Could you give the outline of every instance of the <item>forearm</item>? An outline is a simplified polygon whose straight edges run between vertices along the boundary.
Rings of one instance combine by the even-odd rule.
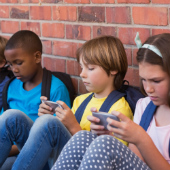
[[[9,154],[9,156],[14,156],[18,154],[19,152],[19,151],[16,145],[13,145]]]
[[[78,122],[73,125],[75,126],[71,126],[69,129],[70,133],[73,135],[79,131],[83,130],[82,129]]]
[[[138,145],[137,143],[137,148],[138,148],[147,165],[153,170],[168,170],[170,169],[170,165],[168,163],[161,154],[156,147],[149,135],[146,134],[144,138],[143,136],[141,139],[141,141]]]

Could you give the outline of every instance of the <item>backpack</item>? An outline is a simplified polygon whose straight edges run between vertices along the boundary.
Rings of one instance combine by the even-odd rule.
[[[115,90],[110,93],[104,102],[99,110],[99,111],[104,112],[108,112],[113,104],[120,99],[120,98],[125,97],[126,101],[128,102],[130,107],[132,111],[133,114],[134,112],[137,100],[144,97],[146,97],[139,91],[140,90],[129,85],[124,85],[126,84],[124,83],[128,81],[124,81],[122,86],[119,90]],[[85,109],[87,105],[90,101],[94,93],[92,93],[84,100],[78,108],[76,112],[75,111],[75,116],[78,122],[80,123],[82,117]]]
[[[43,76],[42,83],[41,96],[46,96],[49,100],[50,98],[51,81],[52,74],[53,75],[58,78],[64,83],[68,90],[70,98],[71,103],[71,107],[72,106],[74,98],[75,98],[76,94],[72,81],[70,75],[67,74],[62,72],[52,72],[48,70],[45,68],[43,68]],[[9,107],[7,101],[7,92],[9,84],[16,78],[14,77],[12,77],[6,84],[3,90],[2,95],[3,104],[2,106],[4,110],[4,111],[8,109]]]
[[[148,128],[152,119],[157,108],[157,106],[152,103],[154,102],[150,101],[150,103],[149,103],[144,111],[143,116],[142,114],[141,120],[139,125],[142,127],[143,127],[143,128],[146,132]],[[169,141],[169,158],[170,156],[170,139]]]

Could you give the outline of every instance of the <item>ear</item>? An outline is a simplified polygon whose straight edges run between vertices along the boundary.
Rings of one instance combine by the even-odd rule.
[[[42,53],[39,51],[38,51],[34,53],[36,63],[41,63],[41,59]]]
[[[115,71],[110,71],[111,76],[115,76],[118,72],[117,70],[113,70]]]

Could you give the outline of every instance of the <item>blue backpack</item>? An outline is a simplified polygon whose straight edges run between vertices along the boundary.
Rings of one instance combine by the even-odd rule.
[[[148,128],[152,119],[157,108],[157,106],[153,104],[152,100],[147,106],[141,118],[140,124],[139,124],[142,128],[143,126],[143,128],[146,132]],[[169,142],[169,158],[170,156],[170,140]]]
[[[126,101],[128,102],[131,109],[134,114],[134,112],[137,100],[144,97],[144,95],[138,90],[140,89],[127,85],[123,84],[123,85],[120,90],[115,90],[110,93],[104,102],[99,110],[99,111],[104,112],[108,112],[113,104],[120,99],[120,98],[125,97]],[[91,100],[94,93],[92,93],[83,101],[77,110],[75,114],[75,116],[78,122],[80,123],[82,116],[87,105],[90,101]],[[123,81],[126,82],[128,81]]]

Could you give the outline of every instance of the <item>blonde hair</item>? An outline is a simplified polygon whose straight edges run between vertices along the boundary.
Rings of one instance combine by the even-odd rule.
[[[1,36],[0,37],[0,63],[2,63],[5,59],[4,53],[5,47],[7,43],[8,40],[5,38]]]
[[[104,69],[108,76],[110,75],[110,71],[116,71],[118,72],[115,77],[113,87],[114,85],[115,89],[119,89],[122,86],[123,80],[127,71],[128,65],[126,53],[122,43],[118,38],[111,36],[101,36],[88,41],[87,42],[83,44],[83,46],[78,49],[76,55],[78,63],[80,59],[81,56],[87,64],[92,64],[100,66]]]

